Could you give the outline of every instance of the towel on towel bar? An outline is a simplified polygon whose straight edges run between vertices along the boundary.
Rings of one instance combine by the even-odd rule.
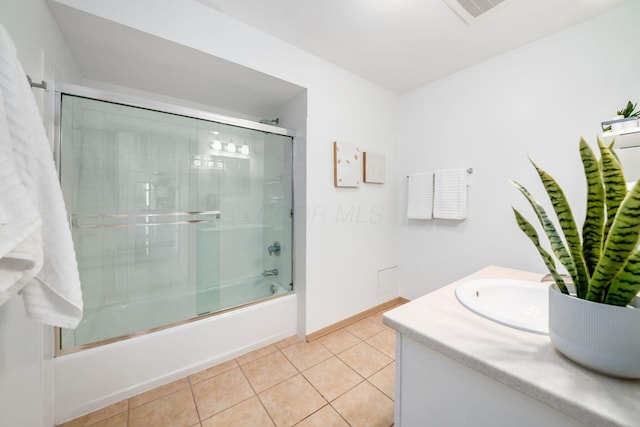
[[[407,217],[410,219],[432,219],[433,201],[433,184],[434,172],[425,172],[408,175],[408,196]]]
[[[50,145],[45,133],[38,110],[24,71],[18,59],[15,47],[6,30],[0,25],[0,177],[0,305],[21,290],[28,317],[42,323],[74,329],[82,318],[83,305],[78,270],[67,216]]]
[[[433,214],[434,218],[463,220],[468,217],[467,185],[468,173],[466,168],[455,168],[451,169],[436,170],[434,180],[434,201]]]

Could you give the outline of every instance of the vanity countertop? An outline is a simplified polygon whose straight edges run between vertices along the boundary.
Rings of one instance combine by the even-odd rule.
[[[408,337],[532,398],[544,403],[590,426],[640,427],[640,380],[621,380],[594,373],[573,363],[556,351],[548,336],[522,331],[502,325],[477,315],[462,306],[457,300],[454,292],[457,285],[469,280],[491,278],[510,278],[522,280],[539,281],[542,275],[494,266],[489,266],[471,275],[383,314],[383,323]]]

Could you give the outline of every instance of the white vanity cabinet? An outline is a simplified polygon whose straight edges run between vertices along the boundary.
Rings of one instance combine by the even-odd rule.
[[[582,427],[587,425],[564,414],[479,372],[436,351],[407,336],[399,334],[396,364],[396,414],[395,425],[399,427],[447,427],[460,426],[489,427]]]
[[[454,294],[456,285],[467,280],[496,277],[538,281],[542,275],[497,267],[487,267],[479,272],[388,312],[383,315],[383,323],[397,330],[396,360],[395,427],[554,427],[603,426],[640,427],[640,381],[620,380],[593,373],[574,364],[558,353],[547,336],[513,329],[476,315],[459,304]]]

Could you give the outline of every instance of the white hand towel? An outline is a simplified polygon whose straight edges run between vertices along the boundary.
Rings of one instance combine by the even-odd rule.
[[[30,318],[46,324],[68,328],[75,328],[81,319],[83,306],[78,270],[66,212],[49,142],[46,136],[36,104],[24,71],[18,59],[15,47],[4,27],[0,26],[0,123],[1,165],[10,164],[10,177],[3,171],[0,186],[0,221],[5,223],[1,226],[0,267],[3,271],[0,278],[0,290],[3,302],[21,288],[27,314]]]
[[[434,184],[434,203],[433,214],[434,218],[463,220],[467,218],[468,214],[467,191],[467,179],[468,173],[466,168],[457,168],[453,169],[445,169],[435,171]]]
[[[42,222],[35,201],[24,185],[15,163],[4,102],[0,102],[0,305],[7,301],[23,288],[25,284],[31,281],[42,266],[43,255],[42,250],[40,228]],[[0,73],[0,79],[4,79],[4,75]]]
[[[423,173],[411,174],[408,178],[408,196],[407,217],[410,219],[432,219],[433,199],[433,182],[434,172],[425,172]]]

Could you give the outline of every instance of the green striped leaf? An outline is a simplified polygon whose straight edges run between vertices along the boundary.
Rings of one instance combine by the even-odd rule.
[[[589,278],[585,261],[582,252],[582,247],[580,235],[570,206],[562,189],[552,176],[532,162],[533,165],[538,173],[548,195],[567,243],[568,248],[576,268],[577,280],[574,278],[574,284],[578,298],[583,298],[589,283]]]
[[[621,163],[619,157],[617,153],[614,149],[615,141],[615,139],[614,138],[608,146],[608,150],[609,149],[616,159],[617,160]]]
[[[562,240],[553,223],[547,215],[544,209],[532,196],[527,189],[515,181],[511,180],[510,182],[525,196],[534,210],[538,218],[551,245],[553,252],[571,277],[574,283],[579,282],[576,266],[573,259],[567,250]]]
[[[556,270],[555,263],[551,255],[541,246],[538,234],[533,226],[514,208],[512,208],[514,212],[518,226],[529,238],[537,249],[550,273],[554,279],[556,284],[561,291],[566,294],[569,294],[568,290],[563,280],[560,275]]]
[[[605,195],[607,211],[607,219],[604,232],[605,241],[618,209],[627,194],[626,183],[622,169],[622,167],[616,157],[608,147],[604,145],[602,140],[598,137],[598,144],[601,154],[601,166],[604,188],[605,186]]]
[[[618,210],[605,243],[601,258],[592,277],[586,299],[602,303],[608,285],[625,264],[628,258],[634,250],[638,242],[638,237],[640,233],[640,179],[628,193]]]
[[[607,304],[622,306],[629,304],[640,290],[640,252],[634,252],[628,259],[623,269],[614,277],[608,290],[604,302]]]
[[[603,240],[605,205],[605,195],[598,160],[591,148],[585,140],[581,137],[580,142],[580,153],[585,173],[587,184],[587,196],[586,215],[582,230],[583,246],[583,254],[587,267],[589,275],[592,275],[600,258],[603,244]]]

